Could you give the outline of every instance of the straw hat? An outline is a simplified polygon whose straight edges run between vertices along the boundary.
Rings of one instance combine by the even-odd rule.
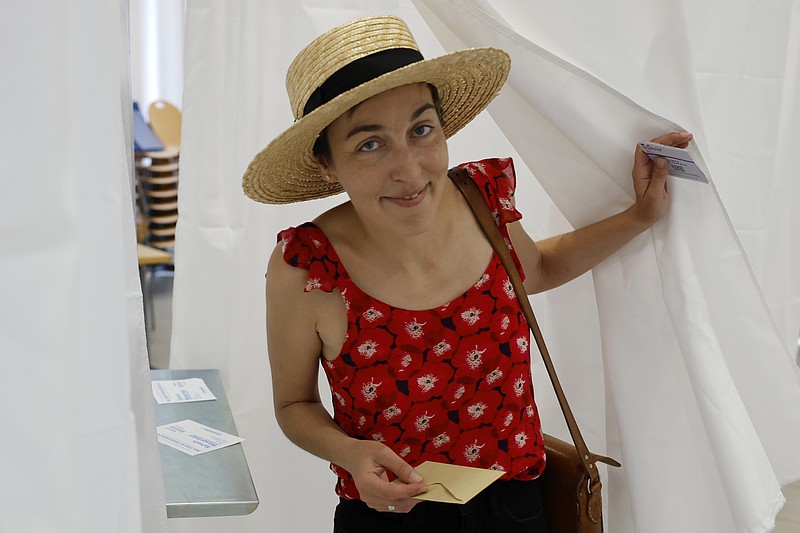
[[[271,204],[289,203],[325,197],[342,192],[341,185],[324,181],[314,160],[312,150],[318,135],[339,116],[357,104],[381,92],[410,83],[426,82],[436,86],[441,100],[445,136],[449,138],[479,114],[499,92],[510,71],[510,58],[504,51],[491,48],[479,48],[459,51],[429,60],[424,60],[413,37],[405,23],[397,17],[381,16],[356,20],[333,29],[319,37],[300,52],[287,71],[286,84],[295,123],[255,156],[244,175],[243,188],[246,195],[259,202]]]

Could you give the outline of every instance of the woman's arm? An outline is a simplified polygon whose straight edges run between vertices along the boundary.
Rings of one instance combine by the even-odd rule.
[[[272,379],[274,408],[277,421],[286,436],[294,443],[305,450],[343,468],[352,474],[363,501],[381,511],[386,511],[391,504],[399,511],[407,511],[418,502],[409,498],[425,491],[426,487],[414,469],[386,446],[378,442],[354,439],[346,434],[335,422],[322,404],[317,386],[318,380],[319,357],[323,350],[323,343],[318,332],[318,322],[330,318],[326,311],[332,305],[344,305],[338,294],[319,291],[304,292],[308,271],[284,263],[281,246],[277,246],[270,259],[267,276],[267,326],[268,348]],[[386,471],[390,471],[408,484],[389,484]]]
[[[526,273],[525,288],[530,295],[556,287],[573,279],[588,271],[618,250],[634,237],[649,228],[667,213],[669,202],[667,187],[667,176],[668,170],[665,159],[660,158],[654,162],[637,146],[632,172],[636,201],[631,207],[618,214],[583,228],[535,243],[518,222],[509,225],[510,237]],[[652,142],[684,148],[692,138],[691,134],[674,132],[657,138]]]

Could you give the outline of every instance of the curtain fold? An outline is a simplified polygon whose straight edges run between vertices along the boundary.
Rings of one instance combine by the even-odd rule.
[[[795,451],[800,438],[800,415],[780,408],[800,401],[800,379],[778,333],[743,250],[715,188],[673,179],[670,185],[673,201],[669,217],[592,271],[598,309],[607,401],[606,424],[617,433],[597,443],[625,464],[622,470],[609,469],[609,529],[613,531],[768,531],[783,500],[779,485],[798,478],[800,467]],[[513,65],[508,85],[489,111],[555,203],[575,227],[621,210],[631,199],[628,169],[633,142],[682,127],[641,107],[629,97],[515,32],[487,11],[483,2],[418,0],[435,34],[449,37],[445,47],[496,46],[511,52]],[[674,23],[684,18],[680,6],[653,5],[665,16],[636,21],[633,15],[625,22],[634,28],[646,25],[637,48],[660,58],[659,47],[669,46],[677,55],[689,50],[656,39],[670,28],[685,35]],[[593,23],[604,28],[606,6],[593,13]],[[680,115],[692,119],[696,106],[691,100]],[[703,139],[702,122],[695,119],[691,129]],[[514,24],[525,25],[528,21],[517,16]],[[668,75],[687,77],[686,69]],[[611,51],[611,61],[622,60]],[[583,393],[569,391],[570,399]],[[569,323],[562,335],[575,328]]]
[[[127,2],[87,1],[67,3],[54,0],[8,4],[0,18],[0,57],[5,79],[0,91],[4,104],[0,110],[0,159],[3,163],[0,270],[4,306],[0,310],[0,338],[4,370],[0,387],[0,423],[5,430],[0,465],[0,531],[51,532],[166,532],[166,510],[156,438],[135,246],[131,181],[131,108]]]
[[[796,273],[800,270],[800,226],[796,207],[800,201],[800,188],[792,157],[800,143],[800,126],[798,122],[800,100],[800,2],[793,0],[766,2],[739,0],[733,3],[720,0],[686,3],[688,33],[695,61],[697,86],[709,141],[708,147],[719,191],[759,281],[787,348],[795,354],[800,330],[800,282]],[[714,25],[704,22],[714,19]]]

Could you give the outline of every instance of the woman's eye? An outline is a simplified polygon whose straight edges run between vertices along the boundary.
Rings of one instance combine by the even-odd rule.
[[[433,128],[431,125],[421,125],[414,128],[413,132],[415,136],[423,136],[428,134]]]
[[[378,145],[377,141],[371,140],[364,143],[359,147],[359,151],[366,152],[373,151],[377,149]]]

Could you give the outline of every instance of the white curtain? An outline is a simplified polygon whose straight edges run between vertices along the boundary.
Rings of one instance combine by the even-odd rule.
[[[127,1],[42,1],[5,3],[0,18],[0,60],[4,80],[0,88],[0,155],[3,191],[0,197],[0,295],[0,348],[3,370],[0,386],[0,425],[4,429],[0,463],[0,531],[40,533],[166,532],[164,493],[156,438],[136,255],[131,191],[132,141]]]
[[[749,1],[732,3],[720,0],[686,3],[688,32],[691,39],[698,91],[708,140],[708,152],[713,162],[718,189],[760,283],[785,343],[792,352],[797,352],[800,329],[800,213],[800,172],[795,162],[797,150],[800,145],[800,0],[766,2]]]
[[[355,17],[389,13],[405,17],[427,57],[452,46],[493,44],[510,50],[514,64],[510,81],[498,103],[450,142],[451,163],[505,154],[514,157],[521,175],[518,199],[526,227],[537,239],[623,209],[630,202],[629,171],[634,142],[679,125],[696,133],[698,149],[707,157],[711,143],[695,71],[692,32],[681,4],[604,5],[609,14],[579,2],[549,3],[511,0],[486,3],[465,1],[239,1],[190,0],[187,6],[183,149],[174,297],[172,367],[220,368],[261,501],[260,508],[248,517],[170,521],[172,532],[228,527],[241,531],[285,530],[327,531],[332,521],[334,478],[323,462],[294,447],[280,432],[273,418],[264,329],[264,270],[278,230],[310,220],[342,197],[288,206],[261,206],[243,197],[240,178],[251,157],[292,121],[282,81],[290,61],[301,48],[321,32]],[[591,274],[534,301],[567,391],[591,446],[620,458],[625,468],[608,472],[609,531],[653,533],[679,531],[767,531],[781,502],[779,485],[800,476],[800,459],[791,456],[800,439],[800,416],[785,407],[800,402],[798,375],[775,328],[714,185],[671,182],[674,201],[671,217]],[[547,431],[563,435],[562,424],[545,380],[536,379]]]
[[[766,531],[783,501],[778,484],[800,477],[800,461],[795,454],[800,437],[800,416],[794,411],[778,415],[780,407],[797,405],[800,400],[799,374],[786,350],[714,186],[672,180],[671,190],[674,201],[669,218],[593,271],[594,289],[599,320],[606,398],[605,417],[593,412],[587,423],[599,434],[605,421],[606,439],[597,443],[621,458],[625,468],[609,472],[609,525],[611,531]],[[511,51],[514,67],[507,87],[490,112],[572,226],[579,227],[618,210],[632,200],[627,170],[632,139],[646,139],[671,128],[696,131],[701,147],[706,139],[696,94],[685,20],[692,19],[679,4],[641,3],[626,16],[624,37],[616,37],[604,50],[605,62],[591,62],[608,80],[619,79],[618,89],[533,43],[550,20],[571,20],[569,7],[548,6],[539,13],[519,9],[519,4],[489,7],[485,2],[417,1],[426,11],[426,20],[449,48],[492,45]],[[575,27],[563,29],[559,38],[568,43],[581,36],[592,40],[592,27],[620,35],[619,19],[606,14],[618,12],[608,5],[584,8]],[[639,93],[657,109],[669,109],[683,123],[681,127],[636,104]],[[555,335],[570,335],[576,324],[562,321],[554,326]],[[654,80],[646,77],[654,61],[661,67]],[[732,171],[712,165],[712,176]],[[647,82],[628,80],[640,72]],[[586,391],[575,387],[578,398]]]

